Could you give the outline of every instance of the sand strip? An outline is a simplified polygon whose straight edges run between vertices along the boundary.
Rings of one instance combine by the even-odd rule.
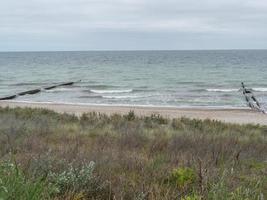
[[[137,115],[141,116],[147,116],[153,114],[159,114],[165,117],[172,118],[186,117],[190,118],[203,119],[212,119],[232,123],[237,123],[242,124],[251,123],[256,124],[267,125],[267,115],[247,109],[224,109],[190,108],[176,108],[154,107],[116,106],[94,106],[70,104],[44,103],[30,103],[22,102],[4,101],[0,101],[0,106],[3,107],[9,106],[10,107],[21,107],[40,108],[44,108],[52,110],[58,112],[63,113],[67,113],[79,115],[86,112],[98,112],[108,114],[108,115],[116,113],[121,114],[127,114],[132,109]]]

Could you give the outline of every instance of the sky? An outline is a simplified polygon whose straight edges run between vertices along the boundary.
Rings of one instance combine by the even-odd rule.
[[[267,0],[24,0],[0,0],[0,51],[32,51],[83,50],[178,50],[201,49],[267,49]]]

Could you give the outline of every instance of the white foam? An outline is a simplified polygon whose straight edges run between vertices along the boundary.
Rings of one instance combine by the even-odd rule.
[[[126,95],[124,96],[102,96],[103,98],[112,99],[127,99],[138,98],[142,98],[142,96],[134,96]]]
[[[251,90],[256,91],[263,92],[267,92],[267,88],[254,88]]]
[[[236,92],[240,90],[238,89],[219,89],[216,88],[212,89],[206,89],[206,91],[211,92]]]
[[[120,93],[129,93],[133,91],[132,89],[126,89],[124,90],[90,90],[91,92],[99,94],[105,94]]]
[[[229,88],[208,88],[210,89],[206,89],[206,91],[211,92],[235,92],[240,91],[240,89],[232,88],[227,89]],[[267,92],[267,88],[252,88],[253,91],[263,92]]]
[[[245,106],[202,106],[182,105],[177,106],[173,105],[165,105],[145,104],[118,104],[92,103],[83,103],[73,102],[55,101],[56,102],[50,101],[32,101],[14,100],[5,100],[2,102],[13,102],[17,103],[34,104],[61,105],[81,106],[94,106],[113,107],[133,107],[147,108],[145,107],[152,108],[180,108],[199,109],[204,109],[202,110],[209,109],[241,109],[248,110],[250,109]]]

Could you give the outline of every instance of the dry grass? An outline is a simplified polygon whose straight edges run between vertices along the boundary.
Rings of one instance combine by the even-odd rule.
[[[183,118],[171,120],[155,115],[148,117],[136,117],[132,111],[126,116],[117,115],[107,116],[102,114],[92,113],[85,114],[80,118],[71,115],[55,113],[51,111],[40,109],[0,108],[0,163],[13,162],[21,171],[25,180],[35,183],[36,181],[43,180],[44,191],[50,190],[49,198],[54,199],[147,199],[152,200],[175,199],[264,199],[267,195],[267,126],[236,125],[207,120],[203,121]],[[85,167],[93,161],[94,165],[92,170]],[[4,188],[9,186],[2,183]]]

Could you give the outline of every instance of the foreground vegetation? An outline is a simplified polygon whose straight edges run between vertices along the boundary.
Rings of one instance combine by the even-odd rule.
[[[0,108],[0,199],[76,199],[119,199],[154,200],[171,199],[194,200],[207,199],[222,200],[226,199],[235,200],[243,199],[256,200],[262,200],[267,197],[267,127],[252,125],[232,125],[210,120],[168,119],[155,115],[148,117],[136,117],[132,111],[126,116],[117,115],[107,116],[102,114],[90,113],[78,117],[71,115],[55,113],[51,111],[40,109]]]

